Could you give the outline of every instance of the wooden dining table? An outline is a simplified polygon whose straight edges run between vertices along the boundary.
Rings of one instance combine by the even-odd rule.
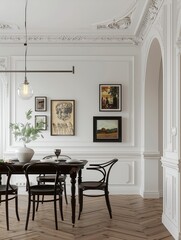
[[[65,174],[70,176],[71,188],[71,200],[72,218],[72,224],[74,228],[75,223],[76,211],[76,180],[78,177],[78,185],[82,180],[82,169],[84,168],[88,161],[86,160],[82,160],[78,163],[74,162],[75,163],[68,163],[65,161],[60,161],[57,161],[57,166],[59,167],[62,174]],[[12,174],[24,174],[23,167],[26,164],[18,161],[12,161],[12,164],[13,168]],[[0,166],[0,185],[1,183],[1,174],[5,174],[7,173],[5,169],[4,170],[2,166]],[[31,173],[33,174],[40,174],[39,169],[38,169]],[[51,169],[47,169],[47,174],[52,174]],[[37,161],[41,161],[39,160],[32,160],[31,162]]]

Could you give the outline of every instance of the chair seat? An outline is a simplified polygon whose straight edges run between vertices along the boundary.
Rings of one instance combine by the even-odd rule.
[[[44,175],[46,176],[42,175],[41,177],[41,175],[37,177],[37,181],[40,182],[54,182],[55,180],[55,175]],[[61,182],[65,181],[66,177],[66,175],[62,175],[60,176],[59,176],[58,180]]]
[[[8,194],[14,193],[14,192],[18,190],[18,187],[15,185],[10,185],[12,186],[8,188]],[[4,195],[6,192],[6,185],[0,185],[0,195]]]
[[[80,183],[79,188],[85,190],[91,189],[89,190],[95,189],[102,190],[106,187],[106,183],[104,181],[104,183],[93,181],[86,181],[88,182],[84,182]]]
[[[32,194],[41,195],[53,195],[55,190],[55,186],[53,185],[35,185],[30,187],[30,191]],[[57,191],[56,193],[58,194],[64,190],[60,187],[62,186],[57,186],[56,191]]]

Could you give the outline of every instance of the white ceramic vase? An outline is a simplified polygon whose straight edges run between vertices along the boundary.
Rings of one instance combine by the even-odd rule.
[[[20,162],[25,162],[23,163],[30,162],[34,154],[34,150],[30,148],[26,147],[26,145],[23,146],[25,147],[20,147],[16,150],[16,154],[19,161]]]

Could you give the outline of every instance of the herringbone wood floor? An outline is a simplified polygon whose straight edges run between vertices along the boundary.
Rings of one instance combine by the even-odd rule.
[[[53,206],[52,203],[46,203],[40,206],[39,210],[36,215],[35,222],[30,219],[28,231],[24,231],[27,205],[27,196],[19,196],[19,211],[21,220],[19,223],[16,219],[14,211],[14,202],[10,204],[10,231],[6,230],[4,203],[0,207],[0,240],[48,240],[53,240],[57,239],[66,240],[116,240],[120,239],[125,240],[151,240],[155,239],[174,240],[161,222],[162,206],[162,199],[143,199],[139,196],[135,195],[115,195],[110,197],[111,201],[113,216],[112,220],[109,218],[104,198],[85,198],[83,214],[81,216],[81,220],[77,220],[74,229],[71,224],[71,219],[70,198],[69,201],[69,205],[64,207],[64,221],[59,220],[59,231],[55,230],[53,210]]]

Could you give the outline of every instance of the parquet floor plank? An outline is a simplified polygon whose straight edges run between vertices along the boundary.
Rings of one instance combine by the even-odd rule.
[[[33,222],[30,217],[28,231],[24,231],[27,207],[27,196],[19,196],[19,212],[21,221],[18,222],[15,215],[14,203],[12,201],[9,206],[10,212],[10,231],[6,231],[5,212],[4,204],[0,204],[0,240],[55,240],[59,239],[64,240],[173,240],[173,238],[161,222],[162,208],[162,199],[143,199],[138,195],[114,195],[110,196],[113,215],[113,219],[110,219],[105,203],[104,198],[83,198],[85,199],[83,212],[80,221],[76,220],[75,227],[72,227],[71,220],[71,212],[70,197],[69,200],[69,205],[64,204],[64,221],[59,220],[59,231],[55,230],[53,207],[53,203],[47,203],[41,204]],[[77,217],[78,215],[78,205],[77,207]],[[59,212],[58,215],[60,217]]]

